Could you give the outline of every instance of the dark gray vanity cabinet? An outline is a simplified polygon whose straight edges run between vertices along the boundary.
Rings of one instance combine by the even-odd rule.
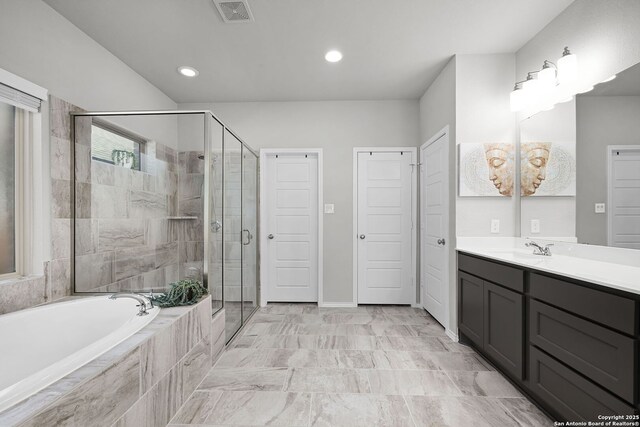
[[[459,287],[459,329],[464,333],[466,337],[478,346],[482,347],[484,342],[484,284],[483,280],[460,271],[458,275]]]
[[[524,354],[523,337],[524,325],[523,321],[524,305],[524,295],[508,290],[485,280],[484,285],[484,337],[483,348],[486,354],[490,357],[500,366],[517,379],[523,379],[523,368]]]
[[[499,267],[485,270],[486,266],[482,260],[460,255],[459,260],[459,328],[464,336],[485,352],[497,364],[516,379],[523,379],[524,346],[523,341],[524,328],[523,319],[524,302],[522,277],[515,269]],[[493,276],[494,281],[484,280],[491,272],[497,272],[498,276]]]
[[[461,340],[470,344],[501,370],[556,420],[575,421],[597,421],[599,415],[627,415],[640,414],[640,296],[603,287],[461,253],[458,257],[459,317],[459,329]]]

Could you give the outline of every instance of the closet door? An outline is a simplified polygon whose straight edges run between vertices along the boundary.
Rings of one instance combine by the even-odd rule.
[[[412,194],[413,163],[412,152],[361,152],[357,154],[357,285],[358,289],[357,302],[361,304],[410,304],[415,301],[416,291],[413,281],[412,255],[412,235],[413,231],[412,218],[413,207]]]

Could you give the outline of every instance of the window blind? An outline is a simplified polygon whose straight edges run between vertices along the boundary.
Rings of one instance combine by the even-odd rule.
[[[23,109],[33,112],[40,112],[41,99],[25,93],[9,86],[0,83],[0,102],[6,103],[14,106]]]

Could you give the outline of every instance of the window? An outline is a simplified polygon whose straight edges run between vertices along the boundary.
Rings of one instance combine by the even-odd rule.
[[[48,254],[42,241],[49,218],[49,198],[45,190],[50,177],[44,174],[48,161],[43,154],[50,140],[42,135],[42,126],[41,103],[49,98],[47,90],[0,68],[0,280],[9,279],[22,275],[42,275],[45,258]]]
[[[8,104],[0,102],[0,276],[17,273],[16,246],[17,225],[16,220],[16,188],[17,184],[16,155],[16,118],[17,108]]]
[[[110,124],[95,120],[92,125],[91,140],[91,155],[93,160],[99,161],[135,170],[141,170],[141,155],[144,151],[144,143],[145,141],[118,128]]]

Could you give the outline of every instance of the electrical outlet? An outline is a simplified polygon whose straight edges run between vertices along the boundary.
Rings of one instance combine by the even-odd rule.
[[[494,234],[499,233],[500,231],[500,221],[497,219],[492,219],[491,222],[491,233]]]
[[[532,234],[536,234],[540,233],[540,220],[536,219],[532,219],[530,225],[530,231]]]
[[[604,213],[606,212],[605,203],[595,203],[595,213]]]
[[[324,207],[324,213],[327,214],[334,214],[334,204],[325,204]]]

